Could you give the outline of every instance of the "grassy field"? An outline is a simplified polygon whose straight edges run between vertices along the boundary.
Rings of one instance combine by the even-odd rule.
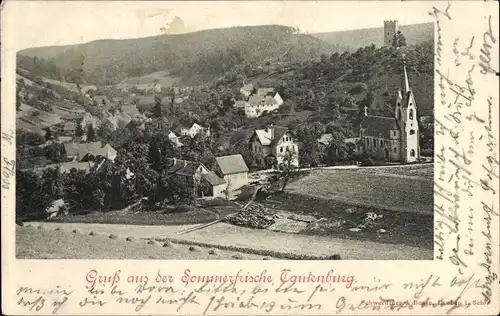
[[[270,196],[264,200],[259,202],[270,209],[278,211],[283,210],[296,214],[313,216],[319,220],[298,233],[304,235],[327,236],[361,241],[365,240],[393,244],[398,244],[429,249],[433,248],[433,214],[427,214],[407,212],[398,212],[363,206],[359,207],[329,199],[319,198],[311,196],[285,193]],[[368,221],[364,219],[367,213],[375,213],[380,217],[374,221]],[[353,231],[349,229],[360,227],[360,231]],[[384,229],[384,233],[379,233],[380,229]]]
[[[289,184],[287,188],[290,193],[302,194],[336,201],[358,206],[365,206],[394,211],[433,214],[433,181],[429,179],[413,177],[409,178],[403,176],[387,174],[393,168],[378,168],[370,169],[361,168],[346,170],[312,170],[308,175]]]
[[[197,224],[209,223],[229,214],[236,212],[239,206],[232,202],[228,201],[222,201],[215,203],[207,203],[202,205],[202,207],[196,207],[183,212],[176,212],[160,210],[156,211],[138,210],[118,210],[106,212],[101,212],[93,211],[81,214],[71,214],[45,220],[49,222],[78,223],[98,223],[115,224],[138,225],[174,225]]]
[[[19,259],[151,259],[200,260],[221,259],[228,260],[233,258],[236,253],[230,251],[216,250],[216,254],[209,254],[209,249],[201,247],[196,247],[196,251],[189,250],[190,246],[174,244],[174,247],[162,247],[161,243],[148,244],[146,240],[141,240],[127,241],[124,239],[110,239],[109,236],[101,235],[95,235],[93,236],[76,233],[43,229],[18,227],[16,231],[16,257]],[[262,259],[263,256],[248,254],[237,254],[239,258],[252,259]]]
[[[412,165],[398,166],[387,168],[367,168],[353,169],[363,173],[367,173],[385,175],[398,175],[404,177],[414,177],[434,181],[434,164],[430,163],[429,164],[419,165]]]
[[[121,211],[97,212],[92,212],[85,214],[72,214],[51,219],[46,221],[73,223],[95,223],[118,224],[147,225],[178,225],[200,223],[206,223],[219,219],[218,215],[211,212],[197,210],[180,213],[166,213],[162,211],[140,211],[136,212],[119,210]]]

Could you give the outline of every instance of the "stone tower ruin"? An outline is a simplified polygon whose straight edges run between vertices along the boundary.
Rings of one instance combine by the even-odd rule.
[[[392,46],[392,43],[394,36],[398,31],[398,21],[396,20],[391,20],[387,21],[384,21],[384,45],[387,46]]]

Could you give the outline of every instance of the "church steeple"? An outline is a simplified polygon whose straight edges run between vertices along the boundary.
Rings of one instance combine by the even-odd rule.
[[[402,53],[403,71],[403,77],[401,82],[401,86],[400,90],[402,94],[403,98],[405,98],[408,91],[409,93],[410,89],[410,88],[408,76],[406,68],[406,64],[405,55],[406,54]]]

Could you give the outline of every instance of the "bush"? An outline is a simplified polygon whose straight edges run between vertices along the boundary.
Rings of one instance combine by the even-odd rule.
[[[370,158],[366,158],[361,161],[361,166],[374,166],[375,164],[374,160]]]
[[[347,92],[352,95],[356,95],[361,93],[367,90],[367,88],[366,84],[362,83],[355,83],[352,88]]]

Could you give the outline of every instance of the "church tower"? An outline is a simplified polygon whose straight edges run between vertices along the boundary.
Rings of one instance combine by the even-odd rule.
[[[400,135],[401,139],[400,144],[400,160],[406,162],[416,162],[420,157],[419,134],[417,107],[413,93],[410,87],[405,61],[403,55],[403,76],[396,103],[395,116],[400,128]]]
[[[387,21],[384,21],[384,46],[392,46],[392,42],[395,35],[397,34],[398,30],[398,21],[396,20],[391,20]]]

